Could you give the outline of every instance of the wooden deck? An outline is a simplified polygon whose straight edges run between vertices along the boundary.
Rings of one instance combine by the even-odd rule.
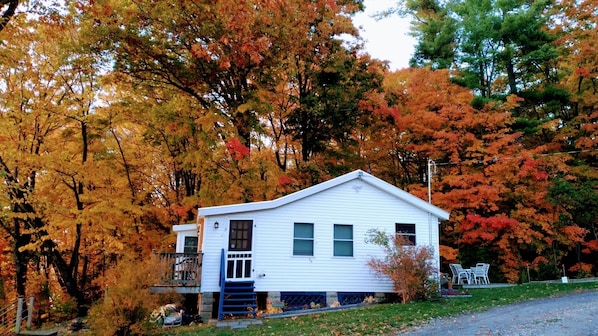
[[[156,255],[158,258],[157,264],[160,272],[160,282],[153,287],[195,287],[199,288],[201,285],[201,270],[203,253],[157,253]]]

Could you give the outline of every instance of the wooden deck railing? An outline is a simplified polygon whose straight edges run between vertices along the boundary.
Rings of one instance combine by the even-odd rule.
[[[160,274],[161,283],[156,284],[160,286],[190,286],[199,287],[201,279],[201,270],[203,253],[157,253],[158,260],[157,263]]]

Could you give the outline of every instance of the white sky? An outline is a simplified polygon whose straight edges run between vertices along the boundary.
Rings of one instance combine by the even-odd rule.
[[[360,34],[366,43],[366,50],[373,58],[390,61],[390,66],[391,70],[396,70],[408,67],[409,60],[413,54],[415,41],[412,37],[408,35],[409,27],[409,20],[401,18],[397,15],[382,19],[378,21],[371,17],[373,14],[392,7],[400,0],[364,0],[365,10],[354,17],[354,23],[357,28],[361,27]]]

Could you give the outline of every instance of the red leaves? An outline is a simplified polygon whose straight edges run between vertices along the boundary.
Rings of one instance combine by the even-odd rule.
[[[480,240],[484,242],[494,242],[499,237],[503,236],[508,232],[507,236],[514,236],[519,223],[517,220],[501,215],[488,217],[484,217],[476,214],[468,214],[465,219],[461,223],[461,228],[464,232],[462,238],[465,243],[474,243]]]
[[[593,265],[588,263],[580,262],[579,262],[568,268],[568,271],[573,272],[578,272],[582,274],[590,274],[592,273]]]
[[[467,220],[473,223],[478,225],[482,228],[496,230],[505,230],[510,229],[514,227],[518,224],[518,221],[512,219],[505,216],[494,216],[487,218],[478,215],[472,214],[468,214],[466,217]]]
[[[580,67],[580,68],[575,69],[575,74],[581,76],[581,77],[585,77],[590,76],[590,72],[587,69],[583,68]]]
[[[278,179],[279,185],[281,186],[285,186],[285,187],[290,185],[293,184],[293,180],[289,177],[286,175],[281,175]]]
[[[581,251],[584,253],[590,254],[594,251],[598,251],[598,240],[591,240],[587,242],[586,241],[583,245],[587,248],[585,248]]]
[[[226,147],[228,152],[235,160],[239,160],[244,158],[250,154],[250,149],[241,143],[239,139],[238,138],[234,138],[226,142]]]
[[[571,226],[567,226],[562,229],[563,232],[567,237],[569,239],[573,242],[579,243],[583,242],[586,234],[587,234],[588,230],[580,227],[576,225],[569,225]]]
[[[546,181],[550,177],[547,171],[543,167],[543,162],[539,160],[531,159],[527,159],[529,160],[525,160],[522,166],[518,175],[522,177],[528,176],[537,181]]]

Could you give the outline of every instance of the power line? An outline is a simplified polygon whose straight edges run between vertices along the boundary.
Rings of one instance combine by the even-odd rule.
[[[587,150],[568,151],[564,152],[555,152],[539,154],[534,154],[531,156],[549,156],[556,155],[571,154],[575,154],[593,152],[597,152],[598,150],[598,149],[589,149]],[[464,162],[435,162],[435,166],[461,165]],[[525,158],[523,157],[525,156],[515,156],[509,158],[516,159]],[[493,157],[493,162],[497,162],[499,160],[497,157]]]
[[[437,166],[459,165],[463,163],[459,162],[450,162],[438,163],[433,160],[429,159],[427,161],[427,167],[428,201],[432,205],[431,193],[432,194],[431,190],[432,188],[431,183],[432,179],[432,175],[437,173]],[[561,152],[557,152],[540,154],[535,155],[542,156],[546,156],[568,154],[576,154],[588,152],[594,152],[598,151],[598,149],[590,149],[584,150]],[[500,160],[495,156],[492,161],[494,163]],[[523,156],[517,156],[512,158],[514,159],[519,158],[523,158]]]

